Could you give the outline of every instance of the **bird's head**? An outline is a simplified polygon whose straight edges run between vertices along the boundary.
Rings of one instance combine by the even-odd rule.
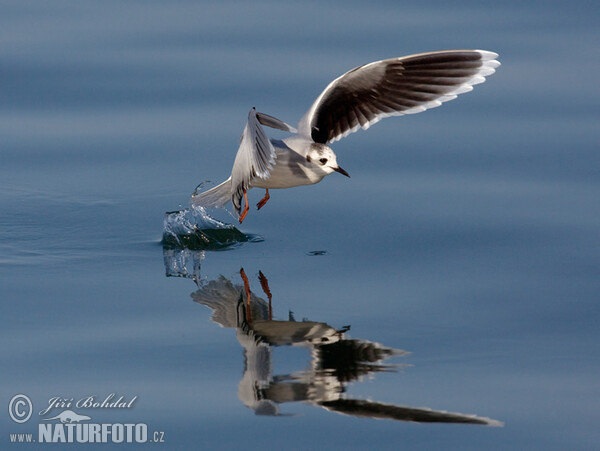
[[[324,144],[312,143],[309,151],[306,157],[307,162],[311,164],[316,171],[321,171],[328,175],[334,172],[338,172],[345,176],[350,177],[348,173],[338,165],[336,156],[332,149]]]

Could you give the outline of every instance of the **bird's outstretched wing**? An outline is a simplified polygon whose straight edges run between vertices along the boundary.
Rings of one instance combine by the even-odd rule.
[[[257,177],[264,179],[269,178],[271,169],[275,163],[276,154],[275,150],[259,122],[259,114],[254,107],[249,111],[248,121],[242,135],[240,145],[233,166],[231,176],[231,185],[232,201],[235,211],[239,214],[241,210],[241,199],[245,190],[248,190],[251,180]],[[274,120],[283,125],[284,123],[269,116],[263,115],[263,116]]]
[[[499,65],[496,53],[480,50],[451,50],[418,54],[399,58],[388,59],[367,64],[353,69],[331,82],[316,100],[299,123],[299,134],[320,143],[336,141],[361,128],[365,129],[385,117],[416,113],[439,106],[444,102],[454,99],[459,94],[472,90],[473,85],[484,82],[486,76],[493,74]]]
[[[288,132],[293,133],[297,133],[296,129],[288,124],[274,117],[267,115],[263,113],[257,112],[256,114],[258,120],[262,125]]]

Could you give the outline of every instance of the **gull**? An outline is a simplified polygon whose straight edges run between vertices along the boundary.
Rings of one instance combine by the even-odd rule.
[[[326,175],[336,172],[349,177],[348,173],[338,165],[336,154],[327,144],[337,141],[361,128],[366,129],[386,117],[418,113],[435,107],[473,89],[474,85],[484,82],[486,76],[493,74],[499,65],[497,53],[481,50],[446,50],[381,60],[354,68],[331,82],[317,98],[299,122],[297,129],[278,119],[251,108],[230,176],[226,181],[205,192],[192,194],[191,203],[197,207],[224,207],[230,200],[241,224],[249,211],[247,191],[252,188],[266,189],[265,195],[257,205],[259,210],[270,199],[269,190],[288,188],[319,183]],[[278,129],[293,134],[282,140],[269,139],[262,126]],[[242,212],[242,197],[245,206]]]

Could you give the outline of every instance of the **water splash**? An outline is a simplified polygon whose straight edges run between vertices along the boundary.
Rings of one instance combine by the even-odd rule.
[[[163,246],[168,247],[184,248],[196,250],[224,250],[238,245],[244,242],[254,242],[263,241],[262,237],[250,234],[245,234],[232,225],[214,219],[201,207],[192,207],[191,209],[187,209],[165,213],[163,229]]]

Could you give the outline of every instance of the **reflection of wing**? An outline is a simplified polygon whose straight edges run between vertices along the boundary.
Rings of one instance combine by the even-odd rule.
[[[334,342],[339,340],[340,336],[338,331],[325,323],[306,321],[299,322],[293,321],[253,321],[252,328],[256,335],[271,345],[280,346],[306,343],[317,344],[325,344]]]
[[[352,339],[343,339],[340,332],[336,332],[337,342],[316,344],[319,340],[313,342],[311,366],[309,370],[295,372],[291,374],[275,376],[269,386],[264,392],[264,397],[279,403],[297,401],[303,401],[316,405],[320,405],[326,402],[339,400],[348,383],[358,380],[367,375],[387,371],[395,371],[400,365],[387,365],[382,362],[393,356],[405,356],[407,352],[385,347],[377,343]]]
[[[379,419],[390,419],[426,423],[454,423],[475,424],[493,426],[504,426],[501,422],[488,418],[441,411],[436,411],[428,409],[399,406],[362,400],[346,399],[340,399],[335,401],[325,402],[318,404],[327,409],[340,413],[360,417],[365,417]]]
[[[241,201],[244,191],[248,190],[250,185],[251,180],[257,177],[264,179],[269,178],[271,169],[275,163],[276,154],[274,148],[260,124],[255,107],[250,110],[247,124],[243,132],[239,148],[234,163],[231,174],[232,202],[237,213],[239,214],[241,210]]]
[[[313,364],[318,372],[333,374],[341,382],[347,383],[357,380],[366,375],[378,372],[394,371],[399,365],[384,364],[384,361],[394,356],[407,356],[408,352],[393,348],[389,348],[377,343],[364,340],[350,339],[343,339],[336,343],[316,347],[313,357]]]
[[[416,113],[439,106],[444,102],[454,99],[457,95],[472,90],[472,86],[483,82],[486,76],[491,75],[500,64],[495,58],[499,55],[494,53],[480,50],[452,50],[426,53],[378,61],[355,68],[330,83],[315,101],[298,126],[299,134],[312,138],[315,142],[322,143],[336,141],[361,128],[366,129],[384,117]]]
[[[238,304],[244,288],[232,284],[229,280],[221,275],[217,280],[213,280],[200,288],[195,292],[191,294],[192,299],[196,302],[210,308],[214,311],[212,320],[224,327],[232,327],[234,328],[239,326]],[[268,318],[268,305],[264,300],[251,293],[251,313],[253,319],[264,319]]]

